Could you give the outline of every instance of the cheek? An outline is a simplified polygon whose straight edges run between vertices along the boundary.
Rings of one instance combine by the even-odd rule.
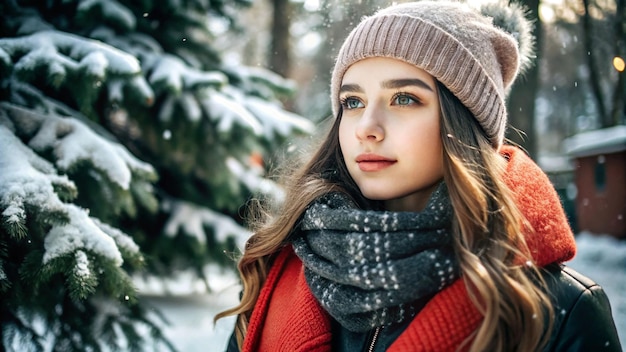
[[[340,147],[343,153],[345,149],[349,144],[349,142],[351,139],[350,137],[354,135],[351,128],[347,122],[346,124],[343,120],[340,122],[338,134]]]
[[[440,125],[438,117],[427,121],[414,129],[413,129],[419,137],[423,142],[425,144],[431,146],[441,146],[441,138]]]
[[[442,157],[442,143],[440,135],[439,126],[436,122],[432,124],[417,126],[411,129],[406,129],[401,133],[405,133],[403,139],[406,142],[402,143],[405,150],[410,151],[414,158],[427,158],[430,160]]]

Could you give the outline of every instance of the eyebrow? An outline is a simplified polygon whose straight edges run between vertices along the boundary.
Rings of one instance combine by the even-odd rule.
[[[430,91],[434,91],[432,87],[422,80],[420,79],[394,79],[390,80],[382,81],[381,87],[388,89],[396,89],[405,87],[410,86],[416,86]],[[340,87],[339,93],[348,92],[353,92],[362,93],[363,89],[357,84],[345,84]]]
[[[404,87],[409,86],[415,86],[423,88],[433,92],[433,88],[421,79],[414,79],[396,79],[384,81],[381,86],[387,89],[395,89]]]
[[[344,92],[353,92],[362,93],[363,91],[363,89],[357,84],[346,84],[341,86],[339,92],[340,94]]]

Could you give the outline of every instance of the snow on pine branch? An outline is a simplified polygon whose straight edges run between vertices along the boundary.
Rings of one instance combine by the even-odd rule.
[[[44,241],[45,252],[43,260],[44,264],[55,258],[72,253],[78,250],[88,250],[111,260],[115,265],[120,266],[124,262],[118,246],[122,247],[130,254],[138,254],[138,247],[128,236],[105,225],[90,217],[85,210],[72,204],[62,203],[55,191],[55,185],[73,189],[74,185],[67,177],[57,175],[52,165],[38,156],[18,139],[6,126],[0,125],[0,149],[7,152],[0,153],[0,207],[4,209],[2,214],[5,222],[10,224],[18,222],[23,226],[26,221],[27,209],[37,209],[41,217],[51,218],[61,216],[66,220],[54,222]]]
[[[218,88],[227,84],[228,79],[224,74],[218,71],[201,71],[189,66],[179,58],[168,54],[162,54],[146,62],[145,69],[150,72],[149,81],[154,87],[160,86],[164,86],[167,90],[176,95],[180,94],[183,89],[188,90],[192,90],[205,87],[214,87]]]
[[[284,110],[275,96],[289,94],[296,90],[295,83],[269,70],[257,67],[237,66],[224,67],[222,71],[203,71],[191,66],[179,57],[164,52],[158,43],[154,43],[150,39],[137,36],[132,37],[130,42],[123,41],[112,31],[101,28],[91,34],[104,41],[113,43],[118,47],[141,58],[142,70],[150,73],[148,79],[154,91],[158,93],[164,90],[170,93],[164,99],[158,117],[161,122],[169,122],[174,117],[184,116],[188,121],[195,122],[207,117],[216,124],[219,132],[223,135],[229,135],[235,125],[269,141],[275,141],[277,137],[286,137],[296,133],[311,133],[314,127],[310,120]],[[110,96],[121,96],[121,86],[116,90],[111,89]],[[176,114],[176,107],[182,108],[182,114]]]
[[[152,166],[137,159],[121,145],[103,138],[78,120],[70,117],[62,117],[51,115],[44,115],[31,111],[6,104],[0,104],[9,111],[9,115],[16,127],[23,133],[32,136],[28,144],[35,152],[45,152],[51,150],[55,159],[55,164],[60,170],[67,171],[82,161],[88,161],[112,181],[124,190],[128,190],[134,173],[146,178],[150,178],[156,173]]]
[[[62,225],[54,225],[46,236],[44,242],[45,252],[43,258],[43,264],[46,264],[52,260],[75,252],[78,250],[87,250],[111,260],[118,267],[122,265],[123,261],[122,256],[114,240],[97,226],[87,213],[87,211],[72,204],[65,204],[65,209],[69,215],[70,223]]]
[[[120,50],[101,42],[54,30],[40,31],[27,36],[12,38],[0,38],[0,64],[5,67],[12,67],[16,73],[33,80],[41,78],[32,76],[41,68],[45,69],[48,75],[48,79],[56,88],[67,82],[68,72],[80,72],[85,73],[94,81],[104,81],[108,79],[114,82],[119,81],[119,77],[125,77],[125,82],[141,99],[144,103],[151,104],[154,100],[154,93],[141,74],[141,67],[137,58]],[[119,86],[114,86],[111,91],[119,90]],[[109,74],[118,78],[110,79]],[[117,94],[112,96],[117,98]]]
[[[74,267],[74,274],[81,278],[87,278],[91,276],[91,272],[89,268],[89,260],[87,256],[84,251],[80,250],[75,252],[76,265]]]
[[[242,163],[233,157],[226,157],[226,165],[231,173],[235,175],[237,179],[241,182],[254,194],[262,194],[280,202],[284,199],[284,191],[274,182],[264,176],[254,169],[245,167]]]
[[[100,221],[99,219],[91,217],[91,220],[100,230],[113,239],[122,256],[127,263],[129,263],[135,267],[141,267],[144,263],[144,258],[139,247],[135,242],[132,237],[118,229]]]
[[[286,111],[276,102],[265,101],[255,96],[245,94],[242,90],[231,85],[226,85],[226,81],[221,82],[220,77],[227,78],[218,72],[204,72],[193,70],[188,67],[173,65],[154,73],[150,78],[150,82],[155,85],[164,84],[174,90],[164,101],[159,117],[160,121],[169,121],[174,115],[175,104],[181,107],[187,119],[194,122],[200,120],[203,115],[207,117],[216,124],[217,131],[224,135],[229,135],[235,126],[248,130],[256,136],[260,136],[267,141],[275,141],[276,137],[286,137],[295,133],[312,133],[315,126],[308,120],[296,114]],[[192,88],[198,88],[195,92]]]
[[[194,66],[180,57],[166,52],[154,38],[141,33],[129,33],[124,36],[120,36],[114,31],[109,28],[99,27],[90,34],[94,38],[110,44],[123,51],[135,56],[140,60],[143,72],[147,74],[147,78],[157,95],[164,90],[176,96],[184,91],[192,92],[205,88],[213,88],[218,89],[228,84],[228,76],[219,70],[205,71]],[[203,66],[200,62],[198,67]]]
[[[226,87],[222,92],[212,90],[207,94],[209,99],[203,99],[201,103],[207,115],[217,122],[217,128],[219,132],[226,134],[231,131],[233,125],[238,125],[251,130],[256,135],[262,135],[263,131],[263,127],[255,116],[241,104],[247,98],[240,92],[230,87]]]
[[[280,103],[276,98],[277,94],[289,94],[295,91],[296,87],[294,82],[264,68],[243,66],[233,66],[224,69],[235,78],[237,88],[230,87],[224,90],[229,97],[240,104],[255,117],[263,128],[262,134],[267,141],[273,141],[278,137],[286,137],[298,133],[311,134],[314,130],[314,125],[310,120],[291,112],[284,110]]]
[[[55,187],[64,189],[68,193],[76,193],[76,186],[65,175],[59,176],[51,164],[37,155],[17,138],[6,126],[0,125],[0,171],[0,206],[3,210],[2,214],[6,225],[11,229],[24,229],[27,214],[26,209],[40,209],[42,216],[66,218],[65,204],[61,202],[55,191]]]
[[[162,205],[172,213],[166,224],[164,230],[165,234],[170,237],[176,236],[180,230],[187,235],[196,238],[200,244],[205,244],[208,236],[205,231],[205,228],[212,228],[215,239],[219,242],[225,241],[229,236],[233,236],[236,240],[237,244],[241,246],[249,236],[249,232],[238,224],[231,218],[204,207],[199,206],[189,202],[172,199],[163,201]]]
[[[278,136],[284,137],[289,136],[295,133],[312,133],[315,127],[312,122],[294,113],[282,109],[279,105],[254,97],[247,97],[244,101],[246,108],[250,111],[260,120],[264,130],[265,138],[271,141]]]
[[[225,69],[229,74],[237,78],[238,86],[249,95],[258,96],[271,100],[275,98],[277,92],[283,95],[289,95],[297,90],[297,85],[293,80],[287,79],[274,72],[262,67],[238,66],[232,66]]]
[[[33,66],[39,62],[45,63],[50,59],[49,63],[58,62],[74,69],[80,62],[94,54],[100,54],[104,56],[104,62],[99,60],[86,63],[105,67],[89,69],[94,72],[102,72],[108,68],[113,74],[133,76],[140,73],[141,68],[137,59],[133,56],[120,51],[101,42],[58,31],[51,30],[34,33],[28,36],[13,38],[0,38],[0,48],[12,57],[20,57],[14,66],[33,71]],[[68,53],[67,57],[61,53]]]

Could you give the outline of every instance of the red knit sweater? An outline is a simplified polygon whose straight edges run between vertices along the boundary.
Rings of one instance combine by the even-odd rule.
[[[289,245],[280,252],[273,264],[259,296],[251,317],[243,348],[246,352],[269,351],[301,352],[308,351],[331,351],[331,327],[330,318],[311,293],[305,281],[302,264]],[[535,163],[521,151],[512,147],[503,147],[502,153],[508,155],[509,159],[505,180],[514,193],[517,203],[535,231],[525,237],[537,266],[542,266],[555,262],[561,262],[571,259],[575,253],[575,241],[556,193],[548,179]],[[393,344],[388,351],[454,351],[478,326],[482,317],[469,298],[464,282],[460,279],[434,296]]]

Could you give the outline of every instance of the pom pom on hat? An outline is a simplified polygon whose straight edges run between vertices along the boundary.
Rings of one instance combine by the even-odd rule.
[[[426,0],[391,6],[363,19],[346,38],[337,57],[331,80],[331,99],[334,116],[339,112],[339,89],[346,70],[356,62],[369,57],[385,57],[398,59],[414,65],[426,71],[447,87],[474,115],[495,148],[499,148],[503,142],[507,119],[505,100],[511,86],[519,72],[529,67],[533,58],[532,24],[526,19],[523,6],[501,2],[483,5],[480,10],[465,3],[445,0],[439,1]]]
[[[504,3],[501,1],[494,3],[485,3],[480,8],[480,12],[485,16],[492,19],[494,26],[501,29],[514,37],[518,43],[519,61],[520,62],[519,73],[523,73],[532,66],[534,58],[536,58],[534,50],[535,46],[535,39],[532,33],[533,29],[532,22],[527,19],[527,9],[521,5],[513,2],[510,3],[506,2]]]

